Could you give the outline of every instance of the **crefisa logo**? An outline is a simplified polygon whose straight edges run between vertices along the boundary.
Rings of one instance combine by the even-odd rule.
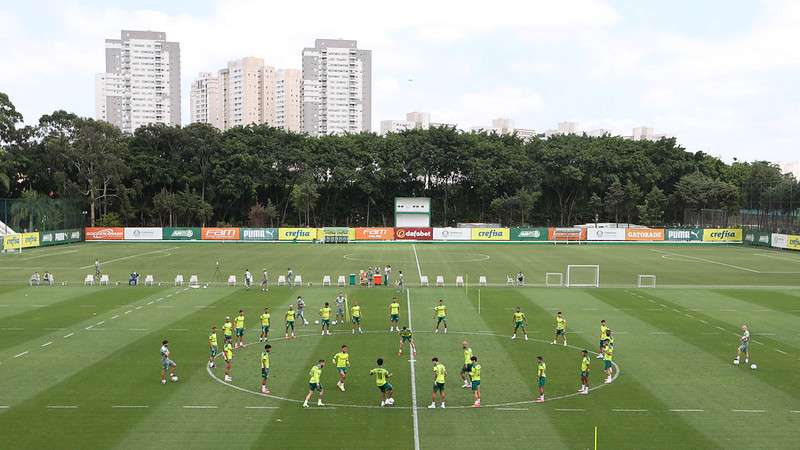
[[[485,231],[479,231],[478,234],[479,237],[500,237],[504,236],[504,234],[502,230],[492,229]]]
[[[734,238],[735,236],[735,232],[730,230],[717,230],[719,231],[714,231],[709,234],[713,238],[718,238],[722,239],[727,238]]]

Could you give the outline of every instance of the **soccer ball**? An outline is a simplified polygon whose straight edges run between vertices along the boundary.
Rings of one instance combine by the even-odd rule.
[[[314,322],[315,324],[319,324],[319,320],[315,320]]]
[[[394,398],[390,398],[386,400],[386,404],[391,405],[395,404],[394,403]]]
[[[331,324],[336,325],[337,323],[337,321],[335,320],[331,322],[333,323]]]
[[[735,365],[739,365],[739,361],[740,360],[736,359],[734,361],[733,359],[733,364]]]
[[[174,376],[170,379],[174,382],[177,382],[178,381],[178,377],[176,376]]]
[[[757,365],[755,364],[751,364],[750,368],[754,370],[758,369],[757,368]]]

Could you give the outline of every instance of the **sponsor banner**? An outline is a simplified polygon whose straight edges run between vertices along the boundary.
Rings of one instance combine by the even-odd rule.
[[[396,240],[433,240],[433,228],[427,227],[402,227],[400,228],[395,228],[395,233],[394,235]]]
[[[506,241],[510,239],[510,228],[471,228],[471,240],[494,241]]]
[[[624,228],[586,228],[586,239],[590,241],[624,241],[626,238],[626,232]]]
[[[670,241],[699,241],[703,240],[703,228],[668,228],[665,232],[665,240]]]
[[[786,248],[792,250],[800,250],[800,235],[788,235],[787,243]]]
[[[471,232],[469,228],[433,228],[433,240],[442,240],[446,241],[450,240],[455,241],[466,241],[471,240]]]
[[[284,241],[288,240],[291,241],[312,241],[317,239],[317,228],[279,228],[279,235],[278,239]]]
[[[348,243],[350,234],[350,229],[346,227],[327,227],[318,229],[318,238],[321,232],[322,239],[324,243]]]
[[[766,232],[762,232],[757,230],[747,230],[744,235],[744,242],[751,245],[762,246],[771,246],[771,234]]]
[[[11,250],[25,248],[40,247],[40,232],[29,232],[27,233],[18,233],[4,236],[3,241],[3,248],[6,250]]]
[[[777,248],[785,249],[788,248],[788,240],[789,236],[784,234],[772,233],[771,236],[771,246]]]
[[[164,240],[201,240],[201,228],[197,227],[168,227],[163,229],[162,236]]]
[[[552,227],[548,229],[548,240],[555,241],[578,240],[586,240],[587,236],[587,231],[585,228],[575,227]]]
[[[201,240],[240,240],[240,228],[205,227],[201,229]]]
[[[636,228],[625,228],[625,240],[630,241],[663,241],[664,239],[665,229]]]
[[[278,228],[240,228],[240,239],[246,241],[272,241],[278,239]]]
[[[126,227],[124,230],[124,240],[162,240],[163,234],[163,229],[154,227]]]
[[[516,227],[510,229],[510,239],[517,241],[543,241],[547,240],[548,234],[547,228],[542,227],[540,228],[520,227]]]
[[[59,230],[43,232],[40,233],[40,246],[48,246],[66,243],[77,242],[81,240],[81,229],[73,229],[71,230]]]
[[[355,240],[370,240],[374,241],[387,240],[393,240],[394,236],[394,229],[389,227],[362,227],[358,228],[355,228]]]
[[[718,229],[704,229],[703,234],[703,241],[708,242],[742,242],[742,229],[738,228],[722,228]]]
[[[85,239],[88,241],[124,240],[124,228],[120,227],[87,227],[85,230]]]

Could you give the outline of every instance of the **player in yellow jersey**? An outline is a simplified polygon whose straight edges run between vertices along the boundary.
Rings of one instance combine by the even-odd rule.
[[[517,331],[521,328],[524,335],[525,340],[528,340],[527,330],[528,322],[525,313],[521,312],[519,305],[513,314],[514,330],[511,339],[516,339],[517,335]]]
[[[361,326],[362,317],[361,308],[357,301],[354,300],[351,310],[352,334],[355,334],[357,329],[360,334],[364,333],[363,332]]]
[[[232,381],[231,373],[233,354],[233,347],[230,342],[226,342],[223,348],[223,357],[225,361],[224,381],[228,382]]]
[[[471,384],[469,376],[471,371],[471,359],[473,355],[473,351],[466,340],[462,342],[462,347],[464,359],[464,364],[461,370],[460,375],[463,382],[462,388],[470,388]]]
[[[209,349],[210,351],[209,355],[208,368],[215,368],[214,358],[216,357],[218,350],[218,346],[216,326],[212,326],[211,329],[210,334],[208,338]]]
[[[333,361],[336,366],[337,371],[339,379],[337,383],[337,387],[343,392],[345,391],[345,381],[347,374],[348,369],[350,366],[350,356],[348,352],[348,347],[342,344],[340,352],[334,355]]]
[[[398,354],[398,356],[402,355],[404,343],[408,343],[410,352],[412,357],[416,356],[415,343],[413,337],[413,332],[408,328],[405,325],[400,332],[400,344]]]
[[[610,344],[605,346],[603,355],[604,357],[604,368],[608,378],[603,382],[607,384],[612,382],[613,368],[613,361],[614,345]]]
[[[436,323],[435,333],[438,333],[440,324],[443,324],[444,328],[444,333],[447,334],[447,309],[443,302],[441,298],[438,303],[434,308]]]
[[[233,335],[233,324],[229,316],[226,316],[225,321],[222,326],[224,341],[224,343],[232,343]]]
[[[538,364],[537,369],[537,382],[539,394],[540,394],[536,401],[540,403],[544,401],[544,388],[546,381],[546,364],[542,356],[537,356],[537,360]]]
[[[608,341],[607,333],[609,329],[606,324],[606,320],[601,320],[600,325],[600,336],[599,351],[596,359],[603,359],[604,348]]]
[[[444,365],[440,363],[438,357],[432,358],[434,379],[432,395],[432,403],[427,407],[430,409],[436,408],[436,394],[439,393],[441,405],[441,408],[445,408],[445,393],[446,369]]]
[[[269,375],[270,367],[270,361],[271,345],[266,344],[260,358],[262,375],[261,390],[262,394],[270,394],[271,392],[267,387],[267,383]]]
[[[583,350],[581,353],[581,364],[580,369],[581,387],[578,393],[586,396],[589,392],[589,381],[590,365],[590,361],[587,350]]]
[[[235,341],[234,348],[244,347],[244,341],[243,339],[245,331],[245,316],[243,310],[239,310],[239,314],[237,316],[234,321],[235,325]]]
[[[271,314],[269,308],[265,308],[263,313],[259,316],[261,327],[261,332],[259,342],[265,342],[268,340],[268,336],[270,324]]]
[[[390,331],[395,331],[395,330],[399,331],[399,324],[400,304],[397,298],[393,297],[392,301],[389,306],[390,322]]]
[[[563,339],[563,345],[565,346],[567,345],[566,334],[566,329],[567,323],[563,316],[561,311],[559,311],[556,316],[556,325],[554,341],[551,342],[551,344],[558,344],[559,338]]]
[[[320,359],[316,365],[312,366],[309,372],[309,391],[304,401],[303,405],[304,409],[309,407],[308,402],[315,391],[319,393],[317,406],[324,406],[322,399],[324,393],[324,389],[320,381],[321,376],[325,361]]]
[[[295,312],[292,305],[290,304],[287,311],[285,315],[285,339],[289,339],[289,330],[291,327],[291,338],[295,338],[295,332],[294,334],[295,326]]]
[[[478,358],[472,355],[470,369],[471,387],[473,392],[474,400],[473,407],[480,407],[480,393],[481,371],[481,366],[478,362]]]
[[[394,404],[393,393],[393,388],[388,380],[392,375],[387,369],[383,368],[384,359],[378,358],[376,362],[378,367],[370,371],[370,376],[375,376],[376,380],[376,384],[381,393],[380,396],[380,406],[390,406]]]
[[[331,335],[330,330],[330,323],[331,309],[328,302],[325,302],[323,307],[319,310],[320,318],[320,322],[322,330],[322,335]]]

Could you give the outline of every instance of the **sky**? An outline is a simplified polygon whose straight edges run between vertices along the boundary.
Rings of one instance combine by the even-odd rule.
[[[313,45],[316,38],[355,39],[359,47],[373,50],[373,130],[379,130],[380,120],[403,119],[409,111],[430,111],[432,122],[457,123],[462,129],[477,126],[490,127],[492,118],[511,117],[516,127],[545,131],[564,121],[575,121],[583,131],[606,127],[615,134],[630,135],[634,126],[651,126],[656,132],[674,136],[688,151],[703,151],[724,159],[786,161],[800,160],[800,1],[637,0],[494,1],[452,0],[387,2],[361,0],[284,2],[257,0],[140,0],[30,1],[0,0],[0,92],[6,92],[28,123],[35,123],[41,115],[61,108],[86,116],[94,116],[94,75],[104,70],[104,38],[119,38],[121,28],[163,31],[181,46],[183,122],[188,122],[188,87],[199,71],[216,71],[233,59],[253,55],[278,68],[301,68],[301,49]]]

